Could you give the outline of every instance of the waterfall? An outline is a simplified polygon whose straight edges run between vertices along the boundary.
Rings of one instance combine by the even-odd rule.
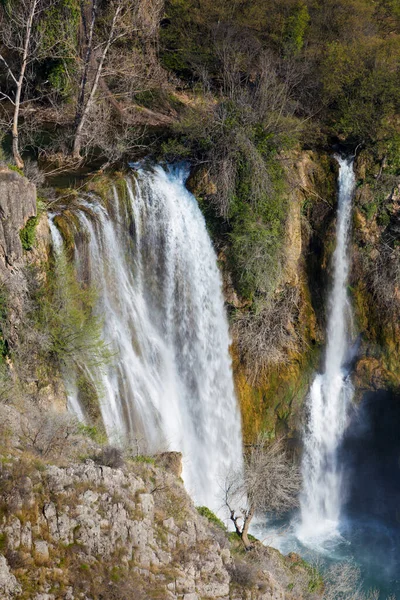
[[[304,484],[301,500],[301,522],[298,533],[299,539],[303,541],[316,540],[323,541],[337,532],[342,502],[341,470],[338,461],[337,451],[346,426],[348,409],[353,397],[353,388],[346,365],[346,360],[349,348],[349,337],[348,333],[351,321],[351,309],[347,293],[347,286],[349,267],[348,244],[352,210],[352,200],[355,184],[355,178],[352,159],[343,159],[338,157],[339,167],[337,224],[336,229],[337,243],[333,258],[333,285],[330,293],[327,332],[327,342],[324,373],[316,375],[311,387],[308,399],[308,418],[304,439],[304,447],[303,470]]]
[[[233,383],[229,346],[230,342],[218,267],[204,219],[195,199],[184,187],[185,173],[183,169],[167,172],[158,166],[151,171],[138,170],[136,177],[126,179],[126,194],[115,195],[107,210],[97,198],[86,195],[81,201],[81,209],[77,211],[81,231],[76,244],[75,259],[78,276],[94,282],[99,294],[97,310],[104,320],[104,339],[110,344],[115,357],[111,366],[101,369],[90,368],[88,374],[100,391],[102,417],[109,440],[115,444],[127,439],[146,440],[146,451],[174,450],[183,452],[183,475],[186,487],[196,502],[217,509],[221,505],[219,482],[229,469],[241,463],[241,424]],[[55,248],[59,247],[58,230],[53,235]]]

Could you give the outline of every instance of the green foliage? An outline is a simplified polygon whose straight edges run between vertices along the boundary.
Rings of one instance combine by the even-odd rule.
[[[17,166],[10,163],[7,164],[8,169],[9,169],[15,172],[24,177],[24,171],[17,167]]]
[[[400,175],[400,133],[396,133],[386,142],[387,156],[387,162],[388,172],[396,176]]]
[[[152,457],[144,455],[136,455],[131,458],[134,462],[148,464],[155,464],[155,459]]]
[[[241,537],[235,532],[230,532],[228,536],[230,543],[234,545],[235,547],[240,541],[240,547],[239,545],[240,550],[243,550],[243,546],[241,541]],[[254,536],[250,534],[248,534],[248,539],[252,542],[259,542],[259,540]]]
[[[308,590],[310,593],[317,592],[321,592],[324,588],[324,582],[322,574],[316,566],[308,564],[309,563],[304,563],[309,575]]]
[[[215,57],[212,52],[211,32],[204,21],[204,14],[200,6],[185,0],[169,0],[166,4],[166,25],[160,30],[161,51],[160,56],[162,65],[167,69],[173,71],[183,78],[192,79],[197,66],[204,65],[211,69]]]
[[[400,90],[400,35],[399,37],[382,40],[375,38],[363,38],[351,43],[345,43],[337,40],[328,44],[321,67],[321,73],[325,96],[330,108],[329,119],[330,125],[338,133],[350,138],[369,143],[375,139],[392,132],[391,118],[400,108],[399,98]]]
[[[233,275],[236,288],[243,297],[253,300],[257,294],[269,295],[275,288],[280,274],[280,262],[284,228],[287,212],[287,200],[286,177],[279,158],[279,152],[293,148],[297,144],[296,120],[280,115],[275,128],[266,120],[263,99],[249,97],[245,104],[242,95],[247,91],[239,89],[238,100],[222,100],[211,113],[202,106],[188,111],[175,129],[176,137],[168,139],[162,147],[167,160],[196,155],[211,165],[209,171],[215,191],[194,189],[206,219],[209,233],[218,243],[222,233],[227,250],[227,258]],[[223,161],[227,165],[226,170],[221,173],[218,165]]]
[[[278,163],[272,156],[263,158],[267,161],[267,170],[270,180],[269,190],[263,190],[256,202],[252,188],[257,181],[258,174],[252,166],[248,159],[243,154],[239,166],[236,185],[236,194],[233,198],[229,215],[232,225],[232,229],[230,234],[231,246],[229,258],[239,292],[246,298],[253,299],[256,293],[263,293],[269,295],[275,288],[280,272],[280,253],[284,236],[283,231],[287,208],[287,200],[285,194],[285,181],[284,174]]]
[[[171,162],[178,160],[186,159],[190,157],[191,153],[190,148],[186,146],[183,142],[176,138],[172,137],[161,143],[161,150],[162,154],[166,161]]]
[[[285,28],[285,40],[287,51],[292,54],[299,54],[303,47],[305,35],[310,21],[310,16],[306,4],[301,3],[296,8],[294,12],[287,20]]]
[[[53,92],[61,98],[63,99],[67,99],[72,95],[73,89],[73,76],[75,72],[75,63],[71,60],[58,60],[49,64],[47,76],[47,80]]]
[[[85,367],[95,366],[100,367],[110,361],[111,354],[102,337],[102,321],[94,312],[97,295],[95,288],[81,284],[77,279],[74,268],[63,257],[56,259],[52,269],[48,272],[46,280],[36,291],[34,295],[35,308],[31,315],[37,327],[43,334],[47,340],[47,344],[43,349],[49,361],[53,361],[68,368],[81,369]]]
[[[386,227],[390,224],[391,219],[389,213],[384,210],[378,214],[377,221],[379,225],[379,226]]]
[[[102,444],[106,443],[107,439],[104,432],[100,431],[98,427],[94,425],[86,425],[82,423],[78,423],[78,429],[79,433],[88,437],[97,443]]]
[[[36,217],[30,217],[23,228],[21,229],[19,233],[23,249],[27,251],[32,250],[35,242],[36,236],[36,228],[38,223],[39,217],[35,216]]]
[[[225,531],[227,529],[223,522],[206,506],[200,506],[195,508],[197,509],[197,510],[200,515],[208,519],[209,522]]]
[[[101,414],[99,400],[99,395],[100,383],[93,380],[86,370],[85,366],[79,365],[76,365],[76,384],[78,391],[80,405],[82,406],[85,414],[89,417],[92,422],[101,422]]]
[[[36,229],[38,224],[45,205],[44,201],[38,196],[36,201],[37,211],[37,215],[29,218],[24,227],[20,230],[19,235],[21,240],[22,246],[25,251],[30,251],[34,247],[36,239]]]
[[[58,84],[64,77],[63,68],[67,71],[67,65],[72,66],[71,56],[76,45],[79,29],[81,13],[79,0],[59,0],[56,4],[50,5],[39,20],[37,26],[40,33],[41,43],[40,53],[44,63],[50,61],[50,68],[49,72],[51,73],[51,65],[59,67],[58,74]],[[54,73],[52,81],[57,82],[57,77]]]

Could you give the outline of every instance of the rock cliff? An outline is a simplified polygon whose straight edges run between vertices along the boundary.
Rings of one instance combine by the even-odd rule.
[[[198,513],[179,479],[163,466],[171,461],[138,457],[128,461],[122,468],[112,468],[89,459],[65,466],[44,463],[25,456],[3,456],[0,471],[1,509],[0,532],[0,596],[5,600],[16,598],[34,600],[121,599],[220,600],[291,600],[303,598],[318,598],[319,594],[308,592],[312,571],[297,556],[283,557],[276,551],[259,545],[245,557],[240,543]]]
[[[5,167],[0,167],[0,262],[2,269],[7,268],[11,269],[19,264],[23,255],[23,249],[19,233],[24,227],[29,219],[36,216],[36,189],[34,185],[16,172]]]

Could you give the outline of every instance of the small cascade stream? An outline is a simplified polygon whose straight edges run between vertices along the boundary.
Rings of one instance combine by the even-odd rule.
[[[306,543],[311,540],[322,542],[331,536],[337,534],[343,499],[343,492],[341,482],[341,472],[337,452],[345,430],[348,418],[348,411],[353,395],[353,388],[346,365],[349,351],[349,331],[351,323],[351,309],[347,292],[349,265],[348,245],[352,211],[352,201],[355,185],[355,177],[352,159],[337,158],[340,167],[338,186],[338,205],[336,235],[336,248],[332,258],[333,274],[333,283],[329,299],[329,310],[327,330],[327,342],[324,373],[316,375],[311,387],[308,400],[308,417],[304,438],[303,475],[304,487],[301,499],[301,524],[298,531],[299,538]]]
[[[120,197],[115,190],[112,206],[107,210],[98,199],[87,196],[81,199],[82,210],[77,211],[81,231],[75,252],[75,259],[78,276],[95,284],[99,294],[97,312],[104,320],[104,338],[110,345],[115,358],[108,368],[90,368],[88,374],[99,391],[102,418],[111,443],[121,443],[127,439],[136,440],[148,452],[174,450],[182,452],[185,485],[197,504],[204,504],[216,510],[221,506],[219,482],[229,468],[241,464],[241,424],[233,383],[229,346],[230,342],[219,273],[215,254],[196,200],[184,187],[185,173],[182,169],[169,172],[157,167],[151,171],[140,170],[135,177],[127,178],[127,193]],[[60,235],[53,222],[51,226],[55,251],[60,253]],[[76,392],[70,391],[70,408],[76,406]]]

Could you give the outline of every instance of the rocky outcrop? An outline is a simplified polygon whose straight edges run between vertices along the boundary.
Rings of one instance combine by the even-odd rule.
[[[128,599],[212,600],[283,600],[320,597],[308,592],[309,572],[297,557],[283,557],[277,551],[259,546],[248,563],[241,545],[231,546],[227,533],[199,515],[176,476],[148,459],[133,460],[120,470],[97,464],[91,460],[65,467],[51,466],[44,467],[18,459],[2,462],[1,478],[2,484],[0,538],[2,542],[0,561],[0,589],[4,600],[18,598],[35,600]],[[171,457],[171,465],[177,462],[176,454]]]
[[[9,565],[7,563],[5,557],[0,554],[0,591],[3,598],[13,598],[20,595],[22,590],[15,577],[10,571]]]
[[[0,167],[0,263],[3,269],[7,268],[11,269],[19,264],[23,256],[23,250],[19,232],[24,228],[29,218],[36,217],[36,186],[16,172],[4,167]]]
[[[360,338],[358,361],[355,371],[356,390],[360,398],[365,391],[389,388],[395,389],[400,387],[400,247],[400,176],[398,170],[392,168],[386,159],[365,150],[358,155],[355,167],[358,180],[354,203],[353,258],[351,280],[351,288],[353,305]]]
[[[35,185],[16,171],[0,165],[0,341],[1,359],[6,358],[10,366],[15,388],[17,381],[25,386],[23,394],[34,395],[40,404],[56,407],[60,410],[65,410],[66,404],[65,392],[60,374],[55,372],[45,378],[43,374],[44,370],[34,354],[37,349],[37,345],[30,333],[27,316],[32,309],[31,294],[46,277],[50,243],[50,233],[46,212],[37,213],[37,198]],[[19,365],[14,360],[19,355]],[[21,380],[21,369],[15,367],[22,367],[23,375]],[[31,362],[27,361],[25,357],[31,357]],[[35,369],[42,372],[40,377]],[[23,345],[22,359],[20,350]]]

